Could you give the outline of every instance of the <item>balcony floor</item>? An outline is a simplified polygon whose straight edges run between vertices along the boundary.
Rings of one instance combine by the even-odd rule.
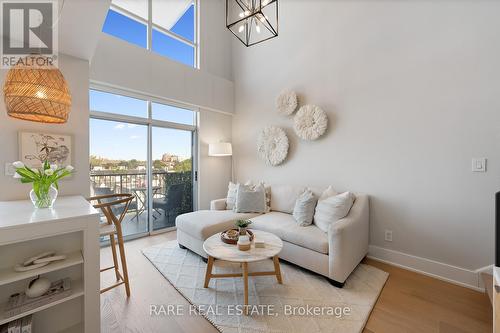
[[[138,217],[135,211],[131,211],[126,214],[122,222],[122,229],[124,237],[137,234],[144,233],[148,231],[148,216],[147,211],[142,212]],[[171,214],[168,221],[164,213],[160,209],[159,213],[155,211],[153,215],[157,218],[153,218],[153,231],[157,231],[162,229],[174,227],[177,214]],[[103,237],[105,238],[100,240],[107,242],[109,239],[109,237]]]

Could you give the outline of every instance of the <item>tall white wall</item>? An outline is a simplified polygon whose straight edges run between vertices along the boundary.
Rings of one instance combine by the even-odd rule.
[[[235,81],[235,113],[233,128],[236,174],[240,181],[249,179],[308,185],[333,185],[335,189],[365,192],[371,195],[371,224],[370,241],[372,245],[455,266],[470,271],[493,263],[494,229],[494,192],[500,189],[500,56],[499,21],[500,1],[293,1],[280,1],[280,34],[277,38],[246,49],[237,40],[233,44],[233,73]],[[274,103],[276,97],[284,87],[298,92],[301,105],[308,103],[320,105],[329,115],[329,129],[324,137],[314,142],[301,142],[293,132],[293,120],[276,114]],[[291,143],[289,157],[281,167],[267,167],[256,155],[257,132],[268,124],[285,127]],[[488,173],[471,173],[472,157],[488,157]],[[393,229],[393,243],[384,241],[384,229]]]
[[[224,141],[222,142],[231,142],[232,136],[231,125],[233,116],[221,113],[205,111],[200,112],[199,123],[200,123],[199,130],[199,180],[200,184],[199,191],[199,209],[209,209],[211,200],[226,197],[228,184],[231,179],[231,157],[212,157],[208,156],[208,144]]]
[[[232,51],[231,49],[232,35],[226,28],[225,23],[225,0],[199,0],[200,22],[200,68],[205,71],[214,75],[231,81],[233,80],[232,67]]]
[[[89,154],[88,150],[89,140],[89,120],[88,89],[89,85],[88,72],[89,65],[88,61],[60,54],[59,67],[67,82],[72,96],[72,108],[67,124],[43,124],[15,119],[7,116],[4,102],[0,103],[0,201],[7,200],[28,199],[28,194],[31,188],[30,184],[22,184],[11,176],[5,176],[4,167],[6,163],[11,163],[19,159],[18,131],[38,131],[46,133],[72,134],[73,139],[75,175],[60,182],[60,195],[81,195],[88,196],[89,192]],[[0,85],[3,86],[7,70],[0,70]]]

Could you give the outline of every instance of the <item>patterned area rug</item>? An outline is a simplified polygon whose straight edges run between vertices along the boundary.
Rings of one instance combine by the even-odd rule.
[[[294,265],[281,261],[283,284],[279,285],[274,276],[249,277],[249,316],[242,315],[243,291],[242,278],[211,279],[209,288],[203,288],[206,265],[198,255],[188,250],[180,249],[174,240],[166,243],[143,249],[143,253],[173,286],[193,305],[187,309],[171,308],[177,305],[169,304],[156,305],[152,315],[171,315],[175,314],[180,315],[202,315],[212,323],[220,332],[227,333],[279,333],[302,332],[313,333],[340,332],[344,333],[361,332],[388,277],[388,273],[368,265],[360,264],[348,279],[343,289],[335,288],[324,278]],[[215,261],[213,273],[232,273],[241,272],[241,268],[233,263]],[[249,264],[249,271],[273,270],[272,260]]]

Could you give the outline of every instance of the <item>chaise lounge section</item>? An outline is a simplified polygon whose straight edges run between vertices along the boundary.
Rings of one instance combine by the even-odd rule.
[[[176,218],[177,232],[177,238],[179,246],[187,248],[205,258],[208,257],[203,249],[203,242],[212,235],[228,229],[234,226],[234,222],[239,219],[250,219],[252,223],[251,228],[273,233],[283,240],[283,249],[279,256],[282,259],[324,276],[335,286],[342,287],[348,277],[368,252],[369,232],[369,197],[364,194],[357,194],[354,203],[347,216],[330,224],[327,234],[314,224],[305,227],[299,226],[292,215],[294,203],[297,198],[306,188],[281,185],[271,186],[271,211],[265,214],[245,213],[238,213],[226,209],[226,199],[220,199],[212,201],[210,210],[202,210],[180,215]],[[319,197],[323,189],[310,189]]]

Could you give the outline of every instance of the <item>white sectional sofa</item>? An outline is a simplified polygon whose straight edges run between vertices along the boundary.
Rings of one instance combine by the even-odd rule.
[[[313,224],[306,227],[299,226],[295,221],[292,214],[296,198],[307,188],[296,186],[274,185],[271,189],[271,211],[265,214],[243,213],[237,213],[226,209],[226,199],[220,199],[212,201],[210,210],[202,210],[180,215],[176,218],[177,232],[177,239],[180,247],[187,248],[205,258],[207,257],[202,245],[205,239],[234,226],[234,222],[239,219],[249,219],[253,222],[249,228],[266,231],[273,233],[283,240],[284,247],[279,256],[282,259],[327,277],[334,286],[342,287],[346,279],[368,252],[369,232],[369,200],[367,195],[361,194],[356,194],[356,199],[347,216],[331,224],[327,234]],[[318,197],[322,194],[323,189],[308,188]]]

